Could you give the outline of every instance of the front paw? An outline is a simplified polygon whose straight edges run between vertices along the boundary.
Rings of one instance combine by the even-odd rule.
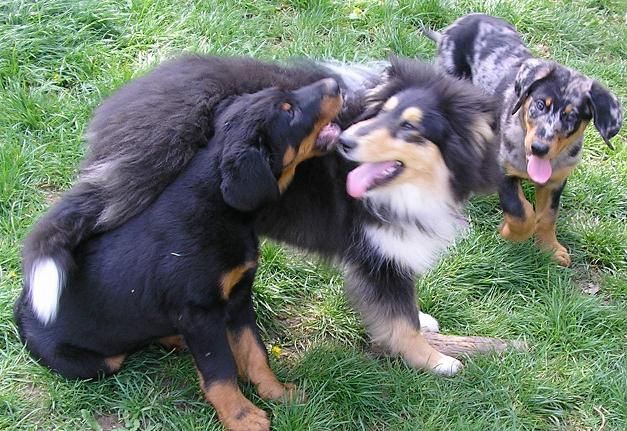
[[[285,402],[299,401],[300,400],[304,401],[306,398],[305,392],[301,391],[292,383],[283,383],[277,381],[271,382],[261,383],[257,385],[257,391],[260,397],[267,400],[271,400]]]
[[[462,363],[458,360],[449,356],[443,355],[438,362],[431,370],[435,374],[443,376],[448,377],[452,376],[458,373],[463,367]]]
[[[567,249],[562,245],[556,241],[551,244],[540,243],[540,247],[544,250],[551,252],[554,260],[560,265],[568,268],[571,264],[571,258],[569,253]]]
[[[535,227],[533,221],[524,222],[524,221],[519,222],[506,219],[502,224],[499,230],[501,236],[506,239],[510,241],[516,242],[520,242],[524,241],[528,239],[532,236]]]
[[[230,431],[270,431],[270,421],[267,416],[266,412],[258,408],[251,404],[250,406],[243,407],[237,410],[237,413],[231,416],[221,418],[222,421],[225,428]]]

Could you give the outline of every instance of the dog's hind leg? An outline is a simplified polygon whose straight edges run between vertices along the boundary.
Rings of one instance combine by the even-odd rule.
[[[511,176],[505,176],[499,186],[499,198],[504,214],[504,220],[500,228],[500,233],[502,237],[511,241],[524,241],[530,238],[534,234],[536,220],[533,206],[529,203],[525,197],[521,187],[519,178]]]
[[[351,303],[360,313],[374,344],[380,345],[392,353],[401,356],[410,366],[446,376],[452,376],[462,368],[461,362],[436,350],[429,344],[421,333],[418,310],[416,304],[414,278],[399,271],[393,263],[381,264],[377,271],[373,270],[368,263],[353,265],[348,267],[345,287]]]
[[[255,271],[250,269],[232,289],[227,308],[228,317],[227,322],[228,340],[235,359],[240,377],[254,384],[259,395],[264,399],[279,400],[290,400],[296,396],[296,387],[292,384],[284,384],[279,381],[269,366],[267,353],[258,332],[256,317],[253,306],[251,292]]]
[[[556,222],[558,213],[561,194],[566,184],[566,179],[562,183],[555,186],[550,185],[542,186],[536,186],[536,227],[535,234],[538,245],[543,249],[552,252],[555,260],[562,266],[569,266],[571,263],[571,259],[567,250],[563,245],[559,243],[556,237]]]
[[[45,355],[43,362],[49,367],[65,377],[70,378],[87,379],[104,377],[116,373],[121,367],[126,358],[126,353],[108,356],[72,345],[60,344],[53,348],[54,350]],[[34,355],[38,356],[41,352],[37,351]]]

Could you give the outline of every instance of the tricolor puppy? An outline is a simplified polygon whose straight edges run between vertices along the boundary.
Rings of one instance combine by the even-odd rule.
[[[553,61],[534,58],[512,25],[500,19],[480,14],[472,14],[461,18],[440,32],[425,30],[425,34],[438,43],[438,63],[447,72],[456,77],[468,79],[501,102],[499,123],[500,143],[500,162],[505,175],[499,190],[500,201],[504,212],[504,221],[500,229],[501,236],[514,241],[526,240],[534,234],[539,245],[552,253],[558,263],[567,267],[572,262],[567,249],[557,241],[555,227],[560,198],[569,175],[581,159],[584,131],[591,120],[606,143],[611,148],[609,140],[619,132],[622,122],[622,110],[616,97],[596,81]],[[531,180],[536,186],[536,209],[526,200],[520,185],[521,178]]]
[[[369,92],[363,117],[340,136],[341,155],[336,152],[301,163],[290,187],[276,204],[264,208],[259,214],[258,227],[260,234],[314,252],[343,264],[345,275],[345,289],[354,308],[360,313],[372,340],[391,353],[402,357],[410,366],[446,376],[456,374],[462,365],[458,360],[440,353],[428,344],[422,334],[422,330],[437,330],[437,322],[430,316],[418,313],[415,288],[416,277],[434,266],[467,224],[463,213],[464,203],[471,193],[493,191],[498,177],[494,131],[495,105],[491,99],[469,83],[451,78],[418,61],[395,59],[387,68],[379,84]]]
[[[258,241],[254,224],[256,213],[263,206],[276,201],[289,185],[300,162],[328,151],[333,131],[328,124],[340,111],[342,102],[337,81],[328,78],[293,91],[270,88],[255,93],[228,97],[214,106],[213,135],[206,146],[198,149],[179,175],[144,209],[116,228],[84,240],[71,251],[74,266],[59,267],[66,255],[51,253],[38,258],[16,305],[15,314],[21,337],[32,354],[48,367],[69,378],[91,378],[114,373],[119,370],[127,355],[154,341],[185,343],[194,358],[203,391],[227,429],[240,431],[269,430],[270,423],[264,411],[254,406],[240,391],[237,384],[238,375],[254,384],[261,397],[271,399],[289,396],[292,388],[279,382],[269,367],[265,350],[258,333],[250,290],[257,265]],[[75,206],[83,204],[71,192],[55,205],[55,214],[75,213]],[[153,107],[162,113],[172,112],[168,103]],[[42,223],[54,223],[55,218],[45,217]],[[190,135],[190,139],[200,140],[205,137]],[[178,126],[174,117],[169,126]],[[152,130],[145,130],[147,140]]]

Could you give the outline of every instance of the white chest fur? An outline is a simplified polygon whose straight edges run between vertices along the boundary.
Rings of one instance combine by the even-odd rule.
[[[440,194],[427,190],[411,187],[396,187],[394,192],[372,194],[369,198],[375,206],[384,202],[395,219],[388,224],[374,224],[366,227],[366,236],[371,246],[378,250],[382,255],[398,264],[402,268],[407,269],[415,273],[423,273],[434,265],[459,234],[466,228],[467,224],[456,207],[450,204],[449,193]]]

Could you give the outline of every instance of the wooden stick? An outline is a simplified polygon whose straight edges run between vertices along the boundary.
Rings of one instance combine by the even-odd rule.
[[[509,349],[523,351],[528,349],[527,344],[523,341],[505,340],[487,337],[469,336],[459,336],[447,335],[431,332],[422,332],[423,335],[434,348],[444,354],[458,358],[468,355],[480,354],[484,353],[495,352],[499,353]]]

